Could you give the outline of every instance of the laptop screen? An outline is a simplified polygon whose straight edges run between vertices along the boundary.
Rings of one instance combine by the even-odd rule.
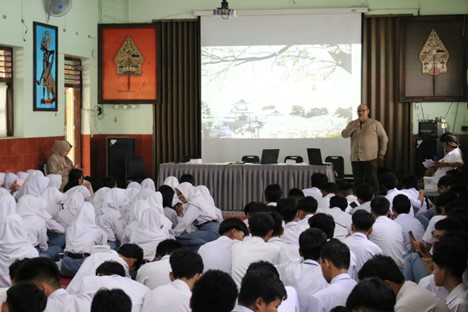
[[[279,152],[281,150],[277,149],[263,149],[262,152],[261,160],[261,164],[276,164],[278,160]]]
[[[314,165],[322,165],[322,159],[321,150],[318,148],[307,148],[307,152],[309,161],[309,164]]]

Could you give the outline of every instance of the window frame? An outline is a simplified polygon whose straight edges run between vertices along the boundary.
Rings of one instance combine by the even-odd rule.
[[[11,77],[0,77],[0,82],[7,84],[7,99],[6,103],[7,125],[7,137],[12,137],[14,134],[14,95],[13,97],[14,91],[14,52],[12,47],[4,46],[0,45],[0,50],[9,52],[11,59]],[[0,66],[0,68],[4,68],[7,66]]]

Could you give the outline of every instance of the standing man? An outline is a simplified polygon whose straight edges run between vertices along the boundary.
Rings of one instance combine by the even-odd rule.
[[[379,192],[379,187],[377,175],[378,159],[383,160],[387,149],[388,137],[383,127],[379,121],[369,118],[369,108],[367,104],[360,104],[357,109],[358,117],[356,120],[350,122],[347,126],[341,133],[342,137],[346,138],[351,137],[351,155],[350,155],[355,186],[365,183],[371,184],[374,192]]]

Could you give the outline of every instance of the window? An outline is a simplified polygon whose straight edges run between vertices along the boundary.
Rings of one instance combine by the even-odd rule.
[[[13,136],[13,50],[12,48],[0,46],[0,137]]]

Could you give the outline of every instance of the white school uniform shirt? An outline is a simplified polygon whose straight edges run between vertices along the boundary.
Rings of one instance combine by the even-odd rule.
[[[382,249],[374,243],[368,239],[366,235],[359,232],[355,232],[350,236],[346,237],[343,241],[349,248],[351,252],[355,254],[355,273],[352,277],[357,281],[357,274],[365,263],[375,255],[382,253]]]
[[[317,200],[317,202],[322,199],[323,196],[320,189],[316,187],[312,187],[312,188],[303,189],[304,196],[310,196]]]
[[[143,284],[151,289],[154,289],[160,286],[168,284],[171,282],[169,275],[172,270],[169,260],[171,255],[165,255],[159,260],[147,263],[140,267],[137,273],[136,280],[137,281]]]
[[[330,208],[325,212],[328,214],[332,216],[335,222],[335,226],[334,233],[333,237],[340,240],[343,240],[351,231],[352,218],[350,214],[344,211],[337,207],[332,207],[334,208]]]
[[[96,224],[101,227],[107,236],[108,241],[112,241],[114,242],[118,240],[121,241],[123,237],[124,228],[123,219],[120,212],[120,209],[123,203],[125,194],[123,190],[117,188],[113,188],[105,194],[102,206],[102,212],[96,216]]]
[[[332,279],[328,287],[319,291],[315,292],[310,298],[308,302],[307,307],[305,311],[310,312],[328,312],[336,306],[342,305],[345,306],[347,298],[354,287],[357,283],[355,280],[350,277],[347,273],[343,273],[338,275]]]
[[[84,203],[84,199],[83,195],[79,192],[75,192],[66,197],[65,202],[63,206],[63,210],[60,210],[54,218],[63,226],[65,230],[69,227],[78,211],[80,210]]]
[[[444,215],[436,215],[438,216],[433,216],[430,220],[425,232],[422,238],[423,241],[427,243],[432,244],[433,234],[432,234],[435,228],[435,224],[439,221],[446,218],[448,216]]]
[[[461,151],[458,147],[453,150],[447,153],[440,161],[453,163],[456,162],[464,164],[462,153]],[[435,182],[436,182],[449,171],[455,169],[455,167],[439,167],[435,172],[433,176]]]
[[[394,221],[401,225],[403,232],[405,245],[405,249],[407,252],[411,251],[411,245],[409,236],[409,232],[412,231],[416,240],[420,241],[423,236],[425,231],[423,226],[421,222],[417,219],[409,214],[404,213],[398,215]]]
[[[88,276],[84,277],[81,286],[79,293],[93,298],[96,292],[102,288],[109,289],[115,289],[115,288],[123,290],[130,298],[132,303],[132,312],[140,312],[143,306],[145,295],[151,291],[148,287],[140,283],[129,278],[116,275],[111,275],[109,276]]]
[[[424,277],[419,281],[418,286],[427,290],[433,293],[438,297],[443,300],[447,300],[446,299],[449,294],[448,290],[444,287],[440,286],[436,286],[434,280],[434,276],[435,275],[431,274],[429,275]]]
[[[35,196],[29,195],[24,195],[18,203],[17,208],[17,213],[22,217],[27,234],[29,243],[33,246],[38,248],[42,251],[46,251],[48,248],[47,240],[48,242],[47,229],[46,224],[43,218],[39,216],[39,212],[38,211],[42,209],[40,205],[44,204],[45,206],[45,201],[41,200]]]
[[[281,235],[281,240],[288,244],[293,244],[298,245],[299,243],[299,237],[300,235],[303,231],[303,227],[301,227],[296,221],[292,221],[287,223],[286,223],[284,227],[284,232],[282,236]]]
[[[203,260],[204,268],[204,272],[213,269],[220,270],[229,274],[231,274],[232,265],[231,264],[232,259],[231,248],[234,243],[238,242],[238,240],[234,240],[224,235],[213,241],[207,243],[201,246],[198,251]]]
[[[301,311],[305,311],[309,298],[312,294],[329,286],[324,277],[319,263],[311,259],[301,260],[292,261],[276,265],[277,270],[284,285],[293,287],[297,290],[297,294]]]
[[[46,308],[43,312],[75,312],[90,311],[91,305],[92,297],[85,296],[81,295],[74,295],[68,294],[65,289],[59,288],[50,294],[47,299],[47,304]]]
[[[160,286],[146,294],[142,312],[164,311],[165,312],[190,312],[190,300],[192,293],[187,283],[179,279],[177,279],[166,285]]]
[[[297,244],[289,244],[284,242],[281,238],[277,237],[271,237],[268,241],[269,244],[273,244],[278,246],[280,249],[277,259],[276,264],[280,264],[285,263],[291,261],[296,261],[301,259],[301,257],[299,253],[299,245]]]
[[[317,213],[327,213],[328,210],[330,206],[330,198],[336,195],[333,193],[331,193],[324,196],[319,200],[317,200],[318,204]]]
[[[0,223],[4,221],[8,215],[16,213],[16,202],[14,198],[11,194],[7,193],[3,194],[0,194]]]
[[[468,311],[468,291],[466,287],[465,287],[463,283],[461,283],[452,290],[447,297],[445,301],[447,305],[451,312],[464,312]]]
[[[408,189],[402,189],[401,192],[406,195],[410,200],[415,213],[420,214],[426,211],[427,211],[427,205],[424,199],[422,203],[420,199],[419,201],[420,191],[414,188],[410,188]]]
[[[382,254],[391,257],[396,263],[400,267],[402,267],[404,263],[404,257],[405,253],[403,231],[401,225],[392,220],[385,216],[380,216],[376,218],[371,235],[369,235],[369,239],[377,245],[382,249]]]
[[[396,303],[394,309],[395,312],[415,312],[424,311],[445,312],[449,312],[449,310],[443,301],[434,294],[420,287],[412,281],[405,281],[403,285],[396,296]]]
[[[285,286],[285,291],[286,289],[287,296],[286,300],[282,300],[281,304],[278,307],[278,312],[300,312],[300,306],[299,304],[297,292],[295,288],[290,286]]]
[[[355,207],[351,212],[351,214],[353,214],[357,211],[360,210],[364,210],[370,213],[371,213],[371,209],[370,205],[371,201],[367,201],[369,202],[365,202],[360,205]]]
[[[232,311],[233,312],[254,312],[254,311],[244,306],[238,305],[236,305]]]
[[[86,258],[73,278],[69,284],[66,289],[69,294],[78,294],[80,289],[82,280],[86,276],[95,276],[95,271],[100,265],[106,261],[115,261],[121,264],[124,268],[127,276],[128,276],[128,264],[118,255],[116,251],[112,250],[108,252],[100,252],[93,254]]]
[[[411,203],[411,199],[407,193],[403,190],[398,190],[397,188],[393,188],[395,189],[387,190],[387,194],[385,196],[390,203],[390,207],[392,207],[393,203],[393,199],[398,195],[405,195],[410,201]],[[412,216],[414,216],[414,210],[412,205],[411,205],[409,214]],[[394,212],[392,211],[394,210],[390,209],[392,213]]]
[[[301,229],[301,233],[306,230],[310,228],[308,221],[314,214],[311,213],[311,214],[306,215],[304,218],[296,222]]]
[[[231,249],[232,253],[232,266],[231,275],[239,288],[240,287],[242,279],[246,272],[249,265],[254,262],[262,260],[267,261],[273,264],[277,264],[277,260],[280,249],[278,246],[265,242],[262,238],[253,236],[244,238],[244,240],[233,244]]]

